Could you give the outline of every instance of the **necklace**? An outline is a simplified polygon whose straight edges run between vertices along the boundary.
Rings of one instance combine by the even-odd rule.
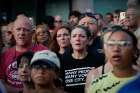
[[[72,57],[76,59],[82,59],[86,57],[88,53],[89,52],[84,52],[86,53],[80,54],[82,55],[78,57],[76,54],[72,53]]]

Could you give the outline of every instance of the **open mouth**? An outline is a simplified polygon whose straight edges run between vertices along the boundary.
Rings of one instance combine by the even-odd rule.
[[[113,61],[120,61],[121,60],[121,56],[119,55],[114,55],[113,57],[112,55]]]
[[[80,46],[81,44],[80,43],[76,43],[75,45]]]
[[[39,80],[42,80],[43,82],[44,78],[40,76],[36,78]]]
[[[19,37],[19,40],[24,40],[24,37]]]

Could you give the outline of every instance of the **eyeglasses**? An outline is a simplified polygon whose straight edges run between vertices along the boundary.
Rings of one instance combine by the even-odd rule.
[[[36,35],[49,35],[49,31],[43,31],[41,32],[37,32]]]
[[[111,40],[109,40],[104,43],[110,48],[112,48],[117,45],[122,48],[128,47],[132,45],[133,44],[129,41],[123,40],[117,41]]]
[[[55,23],[62,23],[62,20],[57,21],[59,20],[55,20]]]

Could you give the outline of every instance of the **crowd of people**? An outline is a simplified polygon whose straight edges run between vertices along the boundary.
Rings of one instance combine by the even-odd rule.
[[[140,68],[140,59],[139,55],[140,43],[140,0],[128,0],[127,5],[127,10],[123,10],[119,9],[109,12],[104,16],[99,13],[90,13],[92,12],[81,13],[78,11],[74,11],[70,12],[67,23],[64,23],[61,16],[57,15],[53,17],[50,16],[35,25],[34,21],[25,14],[19,14],[14,21],[10,22],[7,24],[2,24],[0,28],[1,32],[0,47],[0,93],[128,93],[140,93],[140,78],[139,74]],[[125,12],[125,19],[120,19],[120,12]]]

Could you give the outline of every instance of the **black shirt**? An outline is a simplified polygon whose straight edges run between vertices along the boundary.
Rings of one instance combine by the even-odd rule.
[[[93,42],[88,48],[88,52],[89,52],[94,55],[95,55],[95,56],[97,60],[98,61],[102,62],[104,65],[105,61],[105,56],[103,52],[103,44],[100,36],[99,36],[95,38]]]
[[[61,61],[63,62],[61,62],[62,64],[62,77],[64,84],[65,88],[65,92],[66,91],[70,93],[84,93],[85,82],[88,71],[92,68],[90,67],[97,67],[103,64],[101,63],[103,62],[98,62],[96,58],[95,59],[95,55],[91,55],[89,52],[88,55],[83,59],[74,59],[71,54],[67,55],[64,57],[63,57]]]

